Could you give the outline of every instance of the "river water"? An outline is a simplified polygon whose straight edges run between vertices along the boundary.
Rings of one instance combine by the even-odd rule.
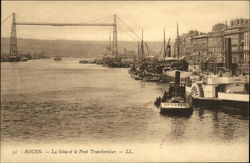
[[[68,143],[76,143],[88,145],[101,143],[114,144],[122,143],[127,144],[133,143],[144,144],[154,143],[160,146],[166,146],[169,144],[184,144],[188,142],[199,145],[201,143],[214,144],[216,149],[216,144],[220,144],[225,147],[231,144],[237,145],[248,144],[249,132],[249,119],[248,115],[242,115],[215,108],[194,108],[193,114],[189,117],[172,117],[159,114],[159,110],[155,108],[153,103],[156,97],[162,96],[164,90],[168,88],[168,84],[138,81],[131,79],[126,68],[109,68],[93,64],[78,64],[79,59],[69,58],[63,58],[63,61],[53,61],[52,59],[36,60],[32,60],[27,62],[13,63],[1,63],[1,142],[8,142],[51,143],[61,142]]]

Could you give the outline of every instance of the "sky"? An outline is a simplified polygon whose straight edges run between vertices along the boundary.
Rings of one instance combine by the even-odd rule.
[[[2,24],[3,20],[14,12],[16,13],[16,22],[40,22],[63,23],[83,23],[87,22],[96,23],[113,23],[113,15],[115,14],[119,17],[117,21],[118,31],[118,40],[135,41],[139,39],[119,20],[124,21],[140,38],[143,28],[144,38],[147,41],[163,41],[163,30],[165,27],[166,35],[166,39],[171,38],[173,41],[176,37],[176,32],[177,20],[179,25],[179,34],[186,33],[190,30],[198,30],[203,32],[207,32],[211,31],[213,25],[217,23],[225,23],[226,20],[229,23],[231,19],[240,18],[249,18],[249,1],[118,1],[72,1],[74,2],[66,1],[2,1],[1,18],[1,31],[2,37],[10,37],[11,23],[12,21],[11,17]],[[63,27],[41,26],[17,26],[17,37],[22,38],[45,39],[55,40],[56,39],[83,40],[108,40],[110,35],[112,34],[112,27]]]

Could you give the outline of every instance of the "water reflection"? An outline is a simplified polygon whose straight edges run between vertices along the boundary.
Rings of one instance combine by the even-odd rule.
[[[204,119],[204,109],[203,108],[199,108],[198,111],[200,120],[203,121]]]
[[[202,117],[204,113],[204,110],[208,110],[214,112],[222,112],[232,116],[236,116],[236,117],[248,120],[249,118],[249,108],[247,109],[243,109],[235,108],[224,106],[212,106],[214,105],[208,106],[210,105],[205,106],[197,105],[196,107],[200,108],[199,109],[199,116]]]
[[[214,110],[214,111],[210,113],[212,113],[212,117],[213,129],[215,130],[212,132],[220,138],[224,140],[230,141],[236,138],[235,132],[237,131],[235,130],[240,130],[238,122],[229,118],[224,114],[217,110]]]
[[[161,114],[161,116],[165,118],[165,119],[169,121],[170,129],[169,128],[168,132],[164,132],[165,134],[161,142],[160,147],[161,148],[169,142],[174,143],[181,143],[184,141],[183,137],[185,136],[186,130],[188,124],[188,120],[191,116],[192,115],[182,116],[175,116],[171,115]]]
[[[172,117],[171,122],[171,130],[169,135],[171,140],[178,141],[180,141],[184,135],[186,130],[186,127],[189,117]]]

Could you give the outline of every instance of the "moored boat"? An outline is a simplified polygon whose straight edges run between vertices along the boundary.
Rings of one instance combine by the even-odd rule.
[[[21,58],[21,62],[25,62],[29,59],[25,57],[23,58]]]
[[[159,82],[161,80],[161,76],[156,74],[149,74],[145,75],[142,79],[143,81],[152,82]]]
[[[54,61],[58,61],[62,60],[62,58],[58,56],[56,56],[55,58],[54,56]]]
[[[198,81],[193,81],[189,82],[190,84],[186,86],[186,89],[187,95],[191,95],[193,97],[193,101],[195,105],[204,105],[206,106],[211,104],[214,106],[218,105],[219,106],[224,106],[242,109],[247,109],[248,111],[249,105],[249,81],[248,81],[246,76],[240,75],[242,76],[225,76],[225,73],[224,76],[210,75],[212,76],[203,77],[202,80]]]
[[[22,58],[21,57],[21,56],[16,55],[12,55],[8,57],[8,62],[20,62]]]

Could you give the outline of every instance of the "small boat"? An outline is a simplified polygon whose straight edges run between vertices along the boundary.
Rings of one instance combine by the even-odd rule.
[[[131,78],[134,78],[136,80],[142,80],[142,77],[140,75],[140,71],[135,68],[135,65],[132,65],[130,69],[128,71],[129,75],[130,73]]]
[[[140,74],[135,74],[131,73],[130,75],[132,75],[130,76],[136,80],[142,80],[142,78],[138,75]]]
[[[154,104],[158,107],[160,107],[160,112],[161,114],[165,114],[180,115],[180,116],[185,115],[190,115],[193,113],[192,102],[191,104],[192,100],[189,98],[193,98],[191,96],[187,97],[185,91],[185,83],[180,83],[180,71],[176,71],[175,82],[170,82],[170,87],[167,93],[165,90],[163,97],[162,98],[160,97],[157,98]]]
[[[25,62],[29,59],[25,57],[23,58],[21,58],[21,62]]]
[[[8,57],[8,62],[20,62],[21,61],[21,57],[17,55],[12,55]]]
[[[143,77],[142,80],[148,82],[159,82],[161,80],[161,76],[158,76],[154,74],[155,75],[151,75]]]
[[[93,62],[89,60],[85,60],[83,59],[78,62],[81,64],[91,64]]]
[[[58,61],[62,60],[61,57],[57,56],[55,58],[54,56],[54,61]]]

